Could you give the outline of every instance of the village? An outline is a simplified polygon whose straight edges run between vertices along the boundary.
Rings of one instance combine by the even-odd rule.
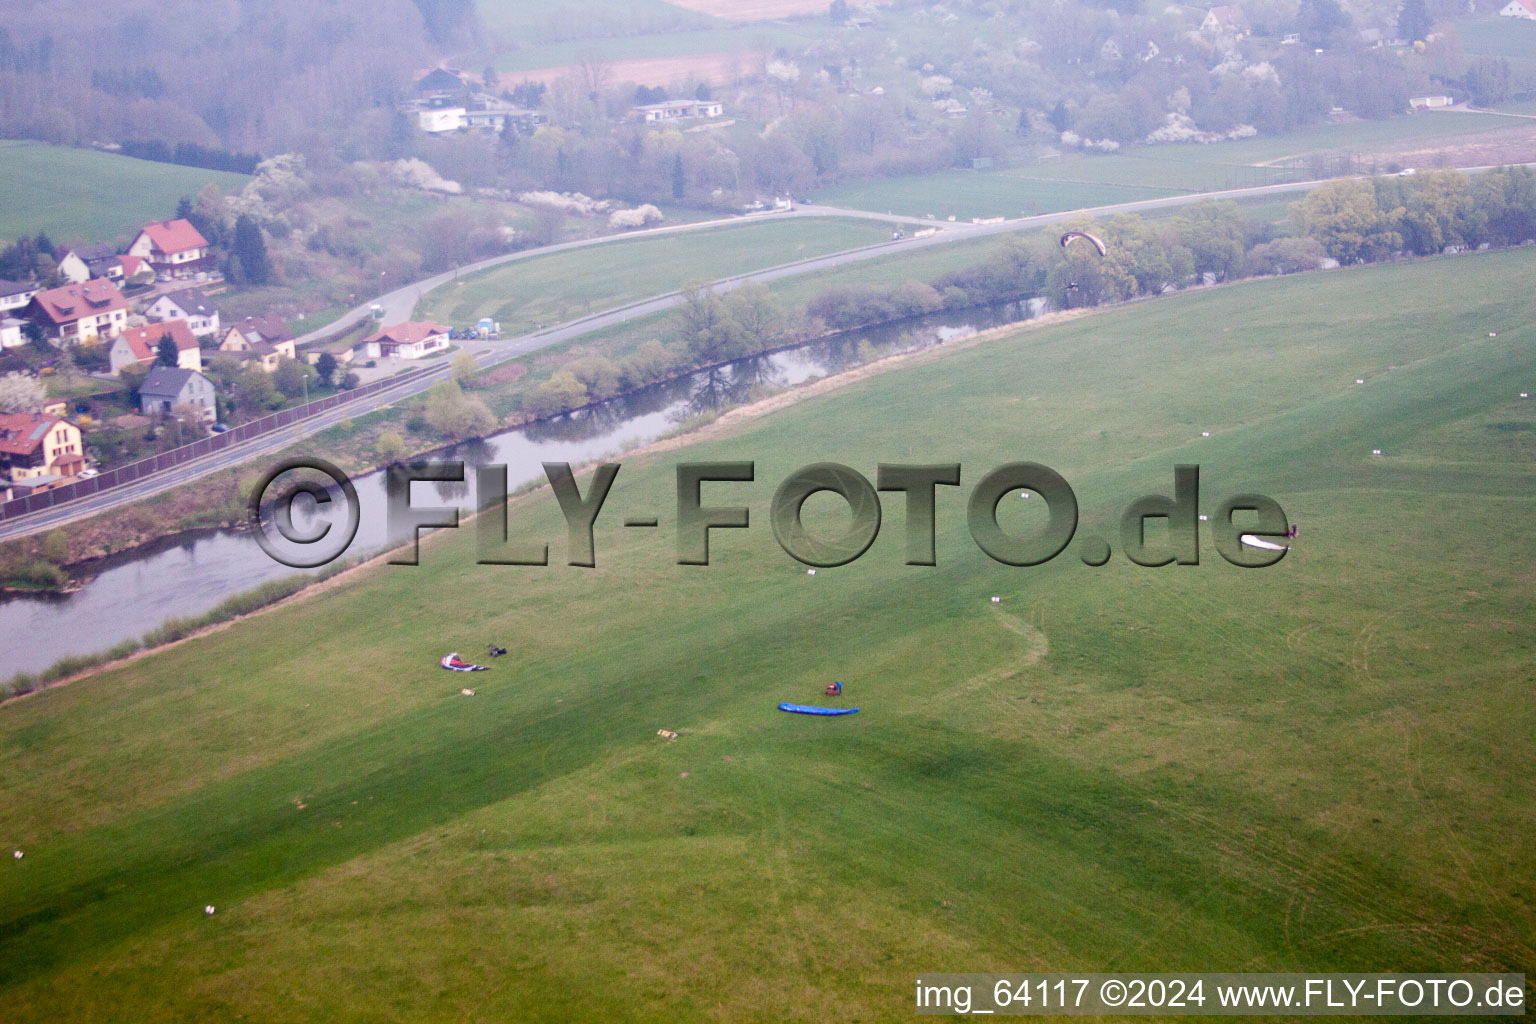
[[[466,331],[426,322],[383,323],[381,306],[366,320],[300,347],[289,322],[274,313],[224,320],[215,299],[230,288],[217,251],[187,218],[145,224],[124,253],[105,245],[75,246],[54,251],[52,272],[29,281],[0,281],[0,502],[97,476],[101,470],[189,443],[239,423],[388,376],[420,360],[447,354],[456,338],[491,336],[499,326],[487,320]]]

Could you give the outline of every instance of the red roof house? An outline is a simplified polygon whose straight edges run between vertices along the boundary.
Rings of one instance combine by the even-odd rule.
[[[120,333],[126,321],[128,302],[113,283],[104,279],[92,279],[80,284],[72,284],[36,293],[27,309],[28,316],[62,344],[94,341],[98,338],[111,338]]]
[[[449,347],[448,328],[425,322],[405,322],[384,329],[365,339],[361,344],[367,356],[374,358],[390,358],[417,359]]]
[[[155,362],[161,342],[168,337],[176,344],[178,352],[178,367],[201,371],[202,365],[199,343],[185,320],[175,319],[126,330],[114,341],[109,353],[110,372],[116,374],[126,367],[134,365],[148,365]]]
[[[172,221],[154,222],[144,227],[128,250],[128,254],[145,259],[156,272],[182,276],[211,267],[213,262],[207,241],[187,219],[177,219]]]

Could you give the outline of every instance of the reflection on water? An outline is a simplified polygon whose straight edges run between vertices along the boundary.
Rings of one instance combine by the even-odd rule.
[[[415,485],[431,489],[442,504],[474,508],[474,465],[506,464],[509,491],[542,475],[542,462],[586,463],[655,439],[687,418],[745,401],[755,389],[780,388],[843,371],[865,360],[871,348],[881,356],[951,341],[983,329],[1036,316],[1041,310],[1013,304],[961,311],[841,334],[794,349],[744,359],[555,418],[442,450],[432,456],[467,462],[466,480]],[[88,569],[93,578],[77,593],[66,595],[14,595],[0,599],[0,676],[43,669],[62,656],[95,652],[145,634],[169,618],[201,615],[228,597],[296,571],[270,560],[244,532],[211,530],[180,534],[100,561]],[[373,473],[355,479],[362,508],[360,530],[347,554],[363,554],[385,543],[385,474]],[[429,504],[422,489],[416,503]]]

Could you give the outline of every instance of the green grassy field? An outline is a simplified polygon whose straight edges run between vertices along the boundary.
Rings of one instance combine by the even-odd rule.
[[[1104,155],[1069,154],[1061,159],[998,171],[946,171],[931,175],[845,184],[813,192],[812,199],[830,204],[899,214],[971,217],[1012,216],[1069,210],[1189,192],[1236,189],[1306,179],[1305,168],[1268,165],[1294,161],[1311,154],[1364,154],[1401,145],[1430,143],[1519,127],[1522,122],[1492,114],[1455,113],[1319,126],[1284,135],[1211,144],[1140,147],[1129,152]]]
[[[513,530],[551,542],[550,568],[479,567],[469,529],[427,543],[420,568],[374,567],[317,595],[115,670],[0,707],[0,847],[24,849],[0,890],[0,1019],[29,1020],[905,1020],[917,972],[1083,970],[1528,970],[1533,958],[1536,790],[1532,729],[1536,412],[1516,394],[1536,379],[1536,337],[1525,298],[1536,252],[1519,250],[1254,282],[1123,307],[905,366],[672,451],[627,458],[598,524],[596,570],[568,568],[557,504],[541,491],[514,508]],[[1271,494],[1303,528],[1293,553],[1262,572],[1228,567],[1205,534],[1200,566],[1142,569],[1120,558],[1090,570],[1071,552],[1032,570],[989,563],[963,527],[968,490],[988,469],[1021,458],[1052,465],[1077,489],[1083,535],[1108,535],[1126,501],[1170,488],[1175,463],[1200,464],[1203,512],[1239,490]],[[905,515],[890,495],[880,539],[858,563],[810,577],[774,545],[768,499],[790,470],[818,459],[845,462],[872,477],[878,462],[963,462],[963,488],[939,488],[937,568],[903,566]],[[752,529],[714,533],[710,568],[674,565],[675,465],[709,459],[755,459],[756,483],[707,485],[705,504],[750,504]],[[779,714],[777,701],[811,701],[836,677],[861,715],[827,722]],[[487,674],[447,677],[435,658],[495,640],[514,650]],[[1036,503],[1004,501],[1003,525],[1022,529]],[[824,532],[841,514],[813,498],[806,518]],[[663,530],[624,531],[622,517],[656,512]]]
[[[56,244],[72,240],[107,241],[129,236],[151,220],[171,218],[181,196],[193,196],[210,181],[226,191],[238,190],[248,180],[247,176],[134,159],[85,149],[66,148],[19,141],[0,141],[0,239],[8,240],[45,230]]]
[[[1097,183],[1041,180],[1007,172],[954,171],[919,177],[876,179],[848,183],[818,190],[812,196],[815,202],[836,206],[913,216],[933,215],[937,219],[1003,216],[1014,217],[1101,206],[1179,194],[1183,189]]]
[[[1462,20],[1455,23],[1464,53],[1469,56],[1496,56],[1536,62],[1536,23],[1512,18],[1495,17],[1491,18]]]
[[[486,315],[501,322],[503,333],[521,332],[669,292],[694,279],[712,279],[889,240],[889,228],[878,221],[819,218],[742,224],[707,230],[707,241],[696,232],[624,241],[521,261],[448,285],[427,297],[422,306],[423,315],[453,323],[473,323]]]
[[[476,0],[475,7],[490,37],[519,46],[694,30],[720,26],[722,21],[658,0],[572,0],[556,5],[537,5],[515,0]]]

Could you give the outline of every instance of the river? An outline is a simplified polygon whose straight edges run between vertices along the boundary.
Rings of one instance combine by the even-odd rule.
[[[867,341],[881,355],[940,344],[995,326],[1027,319],[1032,312],[1018,303],[943,313],[839,334],[793,349],[745,359],[557,417],[449,448],[434,455],[470,464],[506,464],[509,490],[543,476],[542,462],[587,463],[654,440],[689,417],[745,401],[754,386],[788,387],[813,377],[834,374],[858,365],[859,344]],[[20,672],[39,672],[64,656],[92,654],[149,632],[170,618],[202,615],[227,598],[296,571],[269,558],[245,531],[206,530],[178,535],[80,567],[90,580],[78,592],[62,595],[13,594],[0,597],[0,680]],[[358,535],[346,552],[350,557],[378,549],[384,542],[384,476],[377,472],[354,478],[362,508]],[[442,502],[474,508],[473,469],[466,484],[432,484]]]

